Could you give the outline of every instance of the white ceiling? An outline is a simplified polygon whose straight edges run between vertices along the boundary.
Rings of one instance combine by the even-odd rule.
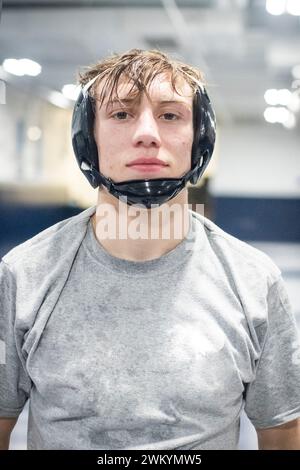
[[[220,120],[224,122],[263,121],[263,112],[266,106],[263,96],[267,88],[291,88],[292,80],[291,67],[300,63],[300,17],[285,15],[278,17],[269,15],[265,10],[265,0],[166,0],[66,1],[47,1],[5,0],[3,8],[0,33],[0,63],[6,58],[30,58],[42,64],[42,73],[36,78],[15,77],[6,75],[5,78],[19,87],[41,90],[45,88],[60,90],[64,84],[74,82],[78,68],[96,61],[111,52],[120,52],[133,47],[147,48],[157,46],[201,67],[205,74],[208,84],[208,89]]]

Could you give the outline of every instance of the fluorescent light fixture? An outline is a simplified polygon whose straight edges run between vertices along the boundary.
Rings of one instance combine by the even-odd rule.
[[[296,16],[300,16],[300,4],[299,0],[266,0],[266,11],[272,15],[276,16],[281,15],[285,13]]]
[[[292,93],[287,89],[281,89],[277,91],[277,104],[285,106],[288,105],[288,104],[291,99]]]
[[[296,92],[294,92],[293,94],[292,92],[291,98],[288,104],[288,109],[293,112],[296,113],[300,111],[300,94]]]
[[[285,13],[286,1],[287,0],[266,0],[266,10],[269,14],[277,16],[282,14]]]
[[[24,70],[22,66],[17,59],[5,59],[2,65],[4,70],[9,73],[18,76],[24,76]]]
[[[55,91],[50,91],[48,95],[48,100],[54,105],[61,108],[66,109],[70,107],[70,102],[62,93]]]
[[[5,59],[3,63],[3,67],[5,71],[11,74],[18,76],[22,76],[27,75],[32,76],[36,76],[40,74],[42,69],[41,65],[36,62],[29,59],[23,58],[25,59]]]
[[[264,98],[267,104],[272,105],[276,105],[277,103],[277,90],[275,89],[269,89],[265,92],[264,97]]]
[[[34,61],[29,59],[24,58],[19,60],[19,63],[23,69],[25,75],[34,76],[36,76],[40,74],[42,69],[41,65]]]
[[[300,1],[298,0],[287,0],[286,5],[286,9],[287,13],[288,13],[295,16],[300,16]]]
[[[62,91],[63,95],[67,98],[73,101],[76,101],[77,98],[81,89],[81,87],[73,84],[67,84],[63,86]]]
[[[287,126],[286,127],[290,125],[294,121],[294,117],[293,113],[286,108],[284,107],[268,107],[264,112],[264,117],[267,122],[272,123],[276,123],[287,124]]]
[[[27,136],[29,140],[34,142],[40,140],[41,136],[42,136],[42,132],[40,128],[36,126],[31,126],[33,127],[29,127],[27,131]]]
[[[290,111],[283,107],[274,108],[276,109],[276,114],[277,122],[282,123],[282,124],[287,121],[288,121],[289,118],[291,113],[290,112]]]
[[[272,123],[276,123],[277,121],[276,115],[277,116],[276,112],[276,108],[270,107],[269,107],[265,109],[264,113],[264,117],[267,122]]]
[[[286,120],[282,123],[285,128],[291,129],[295,127],[296,125],[296,118],[294,114],[292,113],[290,113],[290,114],[287,120]]]
[[[275,106],[276,105],[281,105],[286,106],[290,102],[292,95],[292,93],[287,89],[279,89],[281,90],[274,89],[270,89],[265,92],[264,97],[265,100],[267,104]]]

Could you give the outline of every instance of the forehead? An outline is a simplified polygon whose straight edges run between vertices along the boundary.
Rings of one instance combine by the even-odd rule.
[[[160,101],[170,101],[174,100],[192,104],[194,94],[190,85],[185,81],[183,77],[178,77],[175,83],[176,89],[173,88],[170,75],[166,74],[159,74],[148,84],[147,91],[150,100],[155,102]],[[132,81],[121,77],[118,84],[116,91],[115,90],[111,97],[112,101],[116,98],[122,100],[127,98],[130,96],[139,94],[137,89],[134,85]],[[108,102],[109,97],[104,89],[105,85],[105,82],[100,83],[97,87],[97,96],[104,92],[104,104]]]

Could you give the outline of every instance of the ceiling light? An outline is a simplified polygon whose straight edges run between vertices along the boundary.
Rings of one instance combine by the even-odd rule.
[[[270,89],[265,92],[264,97],[265,100],[267,104],[275,106],[276,105],[280,105],[284,106],[288,105],[291,99],[292,95],[292,93],[287,89],[279,89],[281,90],[274,89]]]
[[[282,124],[286,122],[290,119],[290,115],[292,114],[289,110],[283,107],[267,107],[264,113],[264,117],[267,122],[272,123],[282,123]]]
[[[299,0],[287,0],[286,7],[286,11],[290,14],[296,16],[300,16],[300,4]]]
[[[70,102],[62,93],[55,91],[51,91],[48,95],[48,100],[54,105],[58,107],[66,109],[70,107]]]
[[[277,104],[287,106],[291,98],[292,94],[288,89],[281,89],[277,91]]]
[[[296,113],[300,111],[300,97],[299,93],[295,92],[293,94],[292,92],[291,98],[288,105],[288,109]]]
[[[40,74],[42,69],[41,65],[34,61],[29,59],[24,58],[19,60],[19,63],[23,69],[25,75],[34,76],[36,76]]]
[[[276,112],[274,112],[276,108],[266,108],[264,113],[264,117],[266,121],[272,123],[270,124],[275,124],[273,123],[277,122],[276,116]]]
[[[286,0],[266,0],[266,10],[269,14],[279,16],[277,15],[282,15],[285,11],[286,4]]]
[[[293,113],[290,113],[288,119],[283,122],[283,126],[289,129],[291,129],[295,127],[296,125],[296,118]]]
[[[11,74],[18,76],[25,76],[23,75],[35,76],[39,75],[41,72],[42,67],[36,62],[29,59],[23,58],[25,59],[5,59],[3,63],[3,67],[5,71]]]
[[[264,117],[267,122],[271,123],[275,123],[277,122],[276,113],[276,108],[270,107],[269,107],[265,109],[264,113]]]
[[[289,118],[291,113],[290,112],[289,110],[283,107],[274,108],[276,109],[276,114],[277,122],[282,123],[282,124],[287,121],[288,121]]]
[[[67,84],[63,86],[62,91],[63,95],[67,98],[71,100],[76,101],[77,98],[81,89],[81,87],[73,84]]]
[[[36,126],[31,126],[33,127],[29,127],[27,131],[27,136],[30,141],[36,141],[40,140],[42,133],[42,132],[40,128]]]
[[[22,66],[17,59],[5,59],[2,65],[3,65],[4,70],[9,73],[18,76],[24,76],[24,70]]]
[[[264,97],[264,98],[267,104],[272,105],[276,105],[277,103],[277,90],[275,89],[269,89],[265,92]]]

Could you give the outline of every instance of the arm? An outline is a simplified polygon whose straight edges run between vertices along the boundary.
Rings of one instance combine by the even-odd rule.
[[[17,421],[17,418],[0,418],[0,450],[8,450],[9,446],[9,442],[11,433]]]
[[[245,395],[245,411],[257,431],[259,449],[283,449],[300,450],[300,432],[299,428],[300,406],[300,336],[284,282],[281,277],[268,289],[267,304],[267,323],[261,325],[256,329],[261,347],[260,357],[255,367],[255,379],[247,385]]]
[[[259,450],[300,450],[300,418],[298,418],[289,422],[275,427],[263,429],[256,429],[258,437],[258,442]]]
[[[0,260],[0,363],[0,449],[4,450],[8,448],[11,433],[24,406],[30,395],[31,387],[32,383],[27,371],[24,358],[24,363],[21,362],[21,348],[24,341],[19,332],[15,327],[17,323],[16,318],[17,285],[15,277],[9,268],[7,264]]]

